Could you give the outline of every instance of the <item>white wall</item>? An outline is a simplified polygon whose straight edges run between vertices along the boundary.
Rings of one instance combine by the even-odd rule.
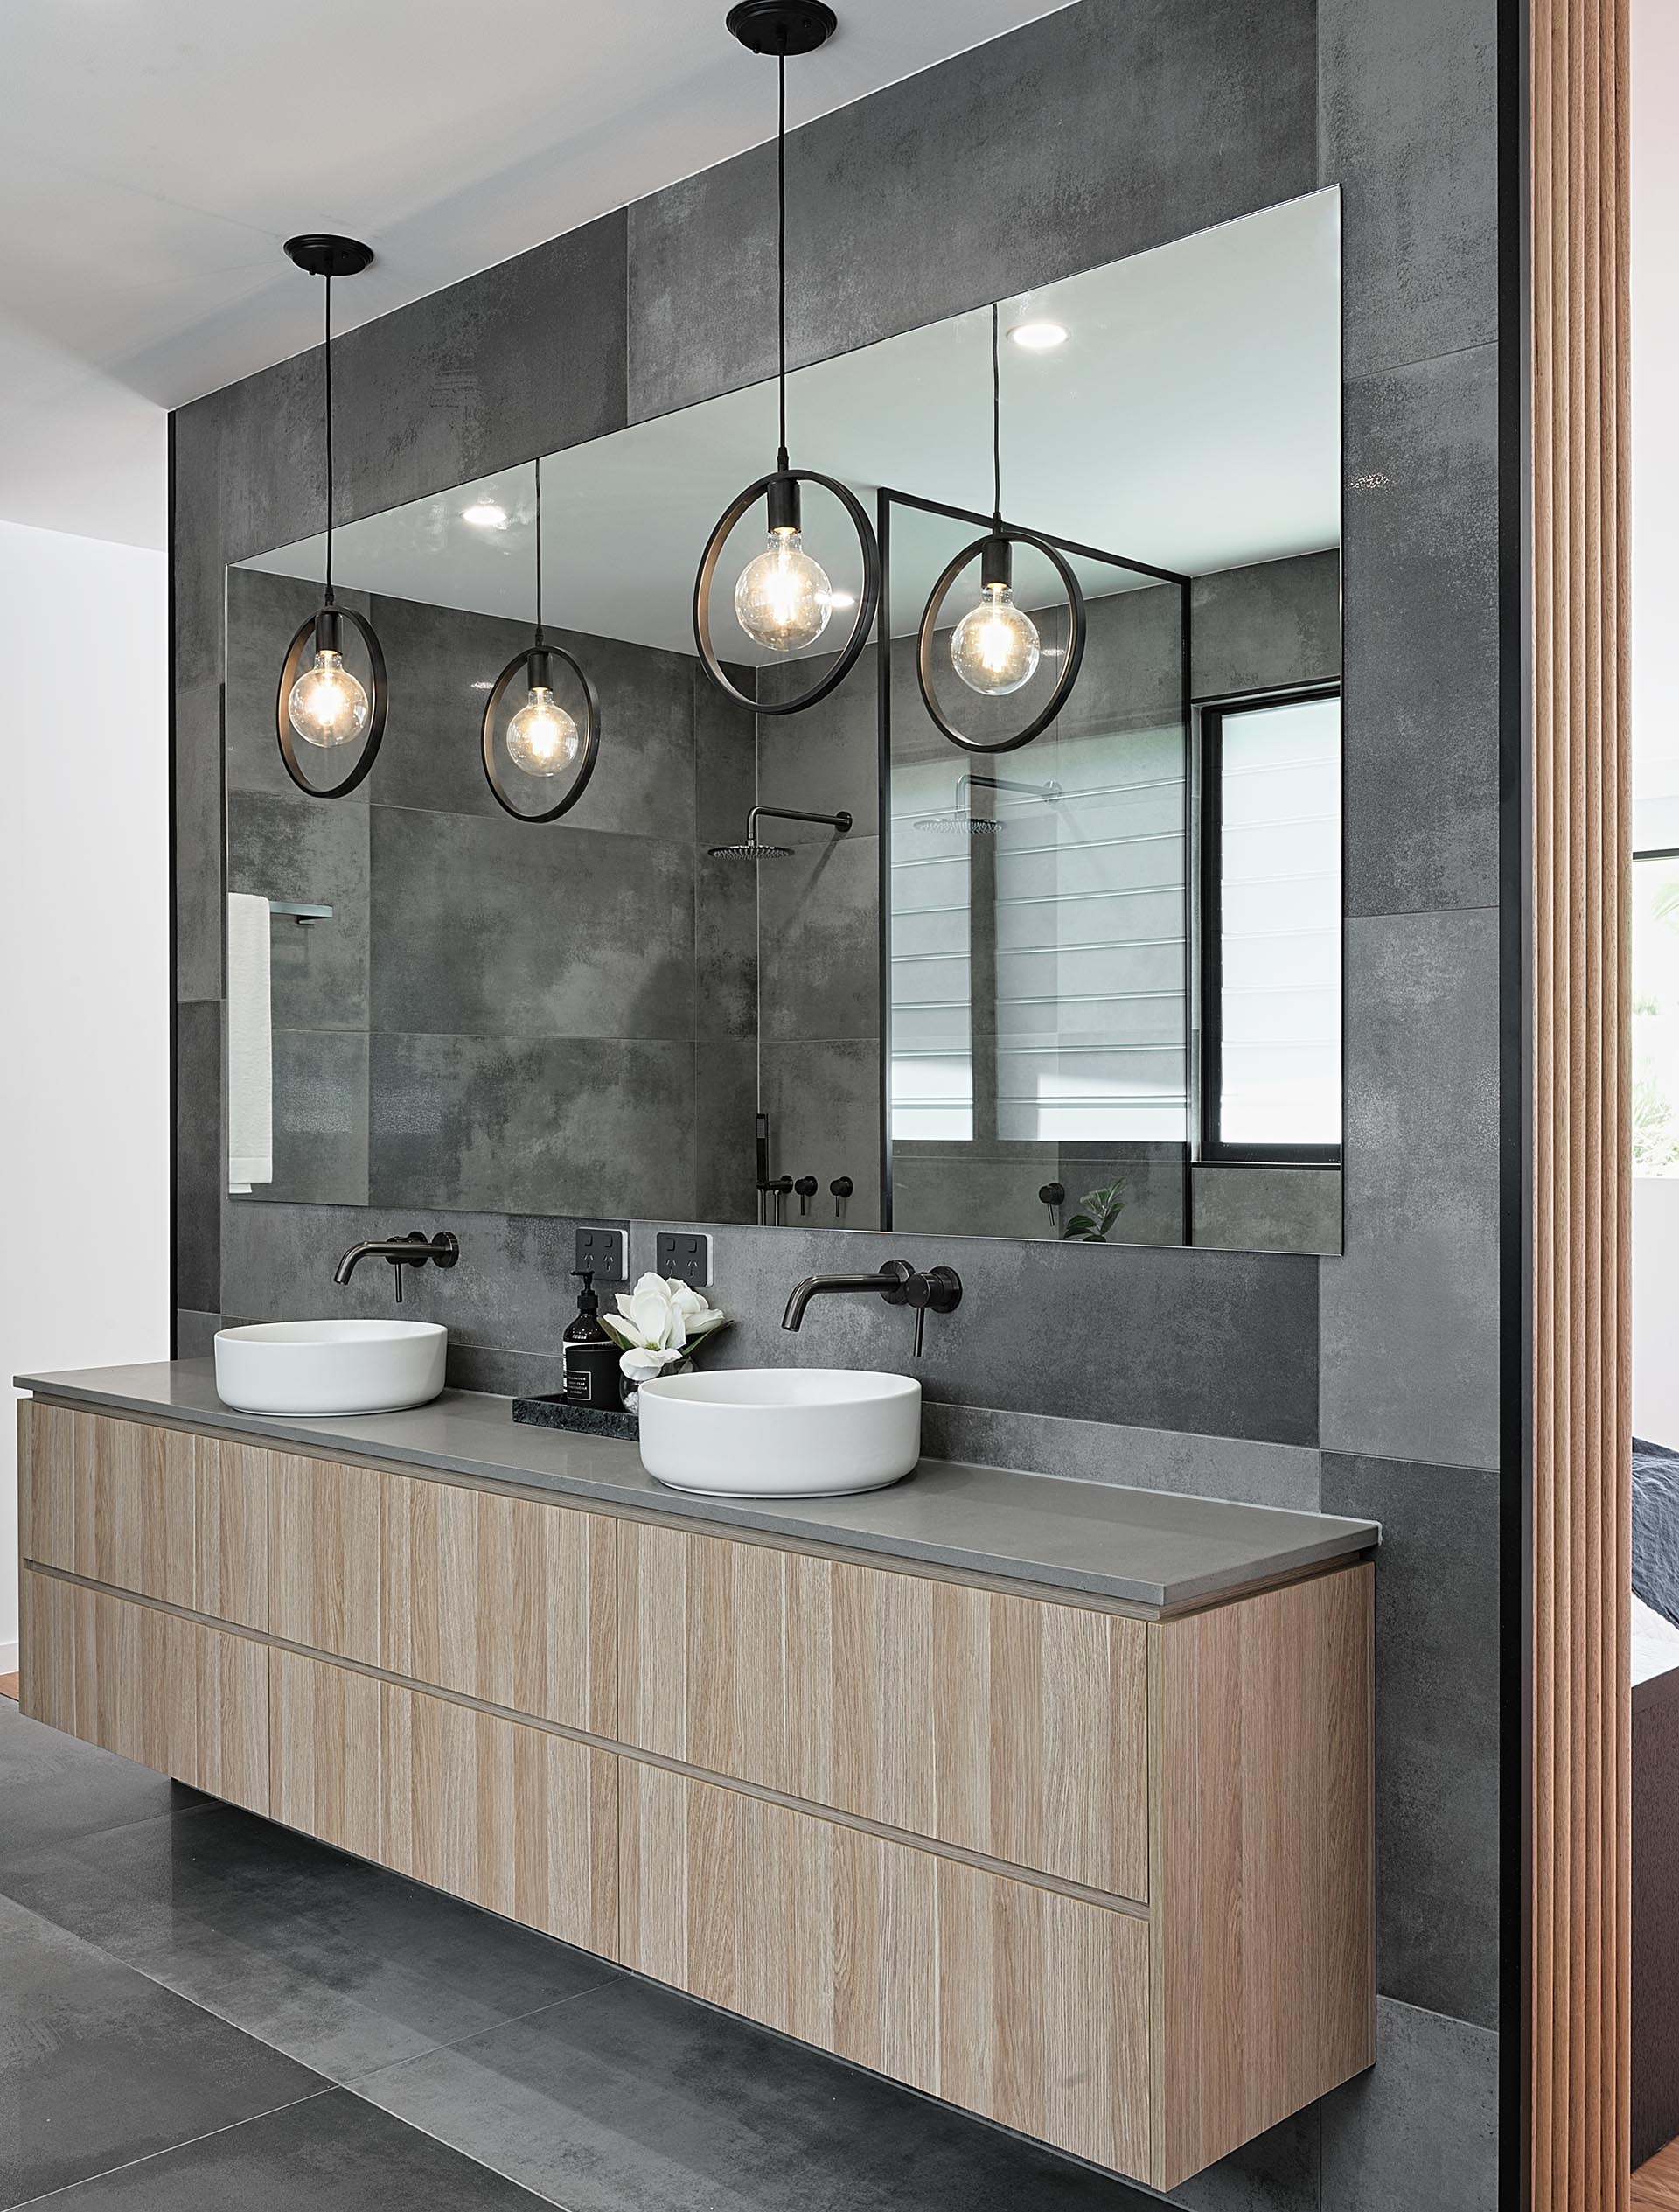
[[[1679,276],[1672,246],[1679,215],[1679,134],[1672,129],[1671,106],[1679,81],[1679,10],[1671,0],[1632,0],[1632,410],[1633,545],[1632,682],[1636,848],[1679,845],[1679,626],[1672,614],[1679,587],[1679,548],[1671,522],[1679,492],[1679,415],[1672,397],[1679,384]],[[1640,1437],[1679,1448],[1679,1179],[1638,1177],[1634,1183],[1633,1321],[1634,1428]]]
[[[0,1374],[168,1357],[170,1327],[167,597],[163,554],[0,522]],[[0,1444],[0,1672],[17,1664],[15,1420],[8,1406]]]

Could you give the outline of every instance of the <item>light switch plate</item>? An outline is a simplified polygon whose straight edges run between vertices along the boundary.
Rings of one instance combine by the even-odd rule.
[[[656,1236],[656,1270],[662,1277],[676,1279],[696,1289],[707,1288],[712,1281],[712,1239],[707,1232],[658,1232]]]
[[[576,1232],[574,1266],[577,1269],[591,1268],[598,1284],[624,1283],[627,1278],[625,1233],[622,1229],[601,1227],[579,1227]]]

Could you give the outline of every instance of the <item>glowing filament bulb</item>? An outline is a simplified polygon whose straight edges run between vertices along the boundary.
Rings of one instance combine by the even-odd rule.
[[[1011,587],[1000,582],[984,584],[979,603],[961,618],[951,635],[951,652],[953,668],[966,687],[985,696],[1004,696],[1019,689],[1033,677],[1041,658],[1039,634],[1029,617],[1014,604]]]
[[[288,696],[288,715],[293,729],[303,741],[323,749],[347,743],[361,734],[367,722],[369,708],[366,692],[354,675],[345,668],[337,650],[317,650],[311,666],[295,682]]]
[[[803,550],[799,531],[780,527],[771,533],[765,549],[742,569],[735,590],[735,611],[742,630],[755,642],[768,650],[786,652],[808,645],[822,634],[831,616],[833,597],[829,579],[820,566]]]
[[[571,764],[579,751],[580,737],[575,718],[558,703],[547,686],[532,686],[526,705],[512,718],[508,727],[507,745],[510,755],[519,767],[532,777],[552,778]]]

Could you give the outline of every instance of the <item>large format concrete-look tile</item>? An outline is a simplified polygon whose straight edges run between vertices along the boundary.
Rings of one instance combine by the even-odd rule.
[[[345,333],[334,348],[338,472],[345,516],[365,514],[529,460],[534,453],[603,437],[625,422],[626,217],[620,208]],[[319,527],[320,505],[296,499],[296,527],[256,541],[278,544]],[[300,359],[313,373],[318,408],[319,349]]]
[[[694,1049],[691,1043],[565,1037],[380,1035],[374,1036],[372,1069],[371,1202],[377,1205],[534,1214],[627,1213],[633,1209],[686,1216],[695,1209]]]
[[[179,1003],[175,1008],[175,1195],[173,1218],[175,1290],[183,1304],[199,1310],[216,1310],[220,1305],[219,1242],[221,1195],[226,1182],[222,1141],[222,1004],[218,1001]]]
[[[1354,919],[1346,927],[1348,1011],[1344,1255],[1320,1261],[1322,1319],[1321,1441],[1327,1449],[1415,1462],[1494,1468],[1498,1462],[1498,916],[1490,911]]]
[[[1191,691],[1196,699],[1210,699],[1278,687],[1336,681],[1341,673],[1340,555],[1334,550],[1256,563],[1195,578],[1191,591]]]
[[[68,1847],[79,1838],[134,1824],[155,1821],[159,1816],[208,1804],[201,1794],[144,1768],[21,1715],[11,1702],[0,1699],[0,1868],[14,1860]]]
[[[470,1213],[402,1205],[382,1210],[276,1203],[258,1206],[233,1204],[226,1210],[224,1257],[228,1294],[219,1310],[250,1322],[314,1315],[379,1317],[394,1312],[390,1267],[380,1260],[362,1263],[347,1286],[333,1284],[332,1268],[347,1246],[371,1235],[449,1230],[461,1240],[460,1263],[449,1272],[428,1266],[407,1271],[401,1313],[408,1318],[444,1322],[454,1342],[507,1350],[551,1353],[574,1310],[575,1221],[569,1218]]]
[[[1041,2212],[1141,2212],[1145,2201],[1129,2188],[879,2079],[649,1983],[624,1979],[526,2020],[364,2080],[356,2092],[574,2212],[966,2212],[977,2203]]]
[[[1385,1995],[1487,2027],[1497,2026],[1499,1998],[1499,1502],[1495,1473],[1354,1458],[1326,1453],[1322,1470],[1322,1511],[1380,1521],[1384,1532],[1376,1580],[1376,1641],[1377,1986]]]
[[[325,2086],[320,2077],[7,1899],[0,1898],[0,2104],[9,2120],[0,2131],[0,2201],[14,2206],[93,2174],[303,2097]]]
[[[1233,1500],[1307,1512],[1320,1511],[1319,1454],[1308,1448],[1256,1442],[1243,1438],[1200,1436],[1040,1414],[1019,1413],[928,1400],[923,1406],[923,1450],[937,1457],[1059,1476]]]
[[[693,1037],[693,861],[692,847],[547,825],[541,834],[509,819],[442,815],[379,806],[373,810],[373,1013],[375,1029],[411,1033],[686,1038]]]
[[[457,813],[500,815],[482,766],[481,729],[487,687],[533,642],[532,625],[380,596],[371,607],[392,672],[391,717],[386,742],[369,785],[373,804]],[[598,696],[601,722],[600,754],[584,796],[564,821],[569,829],[599,829],[686,841],[694,835],[694,755],[691,663],[686,657],[549,625],[550,642],[571,652],[587,672]],[[561,665],[555,669],[555,695],[576,716],[582,708],[575,679]],[[533,811],[553,797],[534,784],[513,792],[519,806]],[[523,701],[523,679],[516,676],[503,718]],[[556,826],[538,824],[526,834],[544,837]]]
[[[324,804],[293,790],[284,793],[233,792],[228,818],[228,890],[277,900],[329,905],[332,918],[303,926],[283,917],[269,922],[272,1017],[275,1029],[317,1031],[366,1028],[369,1000],[369,809],[365,806]]]
[[[1493,2212],[1498,2202],[1498,2036],[1494,2032],[1381,1998],[1377,2006],[1377,2063],[1321,2104],[1323,2212],[1416,2212],[1420,2206],[1452,2212]]]
[[[920,1374],[930,1398],[983,1406],[1005,1392],[1017,1411],[1305,1446],[1317,1442],[1318,1261],[1302,1258],[1116,1246],[1064,1246],[1023,1241],[878,1235],[790,1225],[779,1232],[714,1228],[714,1299],[735,1320],[707,1357],[711,1365],[846,1365],[901,1371],[910,1357],[911,1316],[865,1298],[817,1301],[798,1335],[779,1327],[789,1290],[810,1273],[874,1270],[885,1257],[902,1256],[918,1266],[954,1262],[965,1280],[965,1300],[954,1315],[929,1317]],[[651,1242],[638,1222],[633,1268]]]
[[[143,2164],[81,2183],[53,2201],[66,2212],[535,2212],[544,2201],[341,2090],[331,2092],[184,2145]]]
[[[188,1815],[160,1817],[99,1833],[0,1867],[0,1894],[282,2053],[341,2083],[515,2019],[610,1979],[615,1971],[601,1960],[229,1806],[212,1803]]]
[[[854,834],[838,837],[810,826],[784,825],[775,834],[793,848],[791,857],[763,862],[759,868],[760,966],[760,1036],[767,1040],[876,1037],[880,1024],[880,849],[878,838]]]
[[[1346,911],[1357,916],[1498,904],[1499,680],[1497,538],[1497,356],[1491,345],[1357,380],[1347,387],[1345,718],[1347,863]]]
[[[790,356],[796,364],[819,359],[1139,251],[1313,188],[1316,181],[1315,10],[1307,0],[1207,0],[1196,8],[1096,3],[1057,11],[798,129],[789,139]],[[774,370],[774,150],[765,144],[630,208],[629,402],[633,421],[768,376]]]
[[[1342,195],[1345,351],[1351,373],[1447,354],[1492,338],[1497,329],[1496,0],[1408,0],[1404,8],[1371,3],[1371,0],[1319,0],[1318,22],[1322,180],[1341,185]]]

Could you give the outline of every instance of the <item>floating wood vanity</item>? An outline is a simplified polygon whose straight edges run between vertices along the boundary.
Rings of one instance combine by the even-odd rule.
[[[1157,2188],[1168,2188],[1373,2062],[1371,1527],[1333,1521],[1264,1552],[1265,1526],[1309,1518],[1161,1499],[1157,1518],[1182,1572],[1146,1601],[1086,1585],[1115,1578],[1054,1563],[1000,1574],[892,1552],[894,1511],[919,1553],[928,1504],[846,1500],[844,1541],[797,1534],[799,1513],[699,1517],[651,1493],[630,1447],[522,1431],[500,1466],[487,1457],[500,1431],[477,1409],[438,1410],[432,1465],[424,1413],[333,1425],[330,1450],[302,1424],[223,1415],[193,1368],[120,1371],[171,1383],[101,1391],[95,1376],[41,1378],[20,1409],[24,1710],[40,1720]],[[1193,1525],[1173,1533],[1172,1508],[1252,1519],[1242,1571]]]

